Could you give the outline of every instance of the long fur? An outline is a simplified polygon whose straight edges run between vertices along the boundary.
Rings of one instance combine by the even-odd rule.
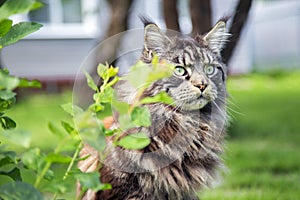
[[[225,85],[226,69],[218,53],[222,48],[228,35],[225,29],[224,22],[220,21],[208,34],[195,39],[178,37],[170,38],[166,35],[151,21],[144,19],[145,27],[145,46],[141,60],[149,62],[154,51],[160,58],[184,67],[189,72],[189,76],[181,77],[175,76],[155,82],[144,92],[143,96],[152,96],[162,91],[167,92],[174,100],[174,105],[156,103],[145,105],[150,110],[152,123],[151,127],[141,127],[123,131],[121,137],[137,132],[145,132],[152,141],[148,146],[140,150],[129,150],[119,147],[115,147],[109,140],[106,152],[106,156],[100,169],[101,182],[112,184],[112,190],[100,191],[90,198],[106,200],[198,200],[196,192],[211,185],[216,178],[216,169],[222,166],[222,160],[220,159],[227,120],[226,107],[226,89]],[[127,82],[121,81],[115,86],[119,99],[129,103],[136,93],[134,89]],[[205,67],[213,65],[216,73],[211,75],[205,74]],[[199,97],[198,86],[205,83],[206,88]],[[88,199],[86,194],[83,199]]]

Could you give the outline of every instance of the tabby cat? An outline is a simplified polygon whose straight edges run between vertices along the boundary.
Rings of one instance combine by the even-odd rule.
[[[223,63],[220,52],[224,46],[229,36],[226,27],[226,19],[222,19],[206,34],[202,36],[198,35],[194,38],[186,36],[171,36],[164,32],[154,23],[149,20],[143,19],[144,25],[144,47],[141,60],[149,64],[155,53],[160,59],[164,59],[176,66],[172,76],[155,82],[144,92],[144,96],[153,96],[162,91],[166,92],[173,98],[175,103],[173,106],[160,103],[155,103],[146,105],[150,111],[152,123],[151,127],[136,128],[136,130],[125,131],[124,135],[139,131],[147,133],[151,140],[150,144],[142,150],[126,150],[119,147],[115,147],[108,141],[109,152],[100,170],[101,181],[112,184],[112,189],[95,193],[88,191],[82,199],[121,200],[187,200],[198,199],[196,194],[201,188],[210,186],[216,178],[216,168],[223,166],[220,157],[227,119],[226,114],[226,89],[225,85],[226,75],[226,67]],[[92,154],[89,158],[79,164],[79,168],[86,172],[95,169],[98,163],[97,154],[87,146],[82,150],[81,155]],[[135,93],[128,83],[121,80],[115,87],[121,100],[130,102]]]

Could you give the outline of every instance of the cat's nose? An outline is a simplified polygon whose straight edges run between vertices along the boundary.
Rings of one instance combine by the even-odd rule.
[[[203,82],[194,86],[198,88],[200,88],[198,89],[202,92],[204,92],[204,91],[207,87],[209,85]]]

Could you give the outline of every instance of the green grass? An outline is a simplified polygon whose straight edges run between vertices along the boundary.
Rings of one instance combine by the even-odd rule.
[[[17,104],[7,111],[6,114],[11,117],[16,121],[18,130],[24,130],[32,132],[31,146],[38,146],[46,150],[55,147],[55,143],[57,142],[57,138],[52,134],[48,128],[48,123],[50,122],[60,127],[61,120],[69,121],[72,119],[63,110],[60,105],[71,102],[71,95],[70,91],[60,95],[48,94],[44,94],[32,95],[24,97],[17,101]]]
[[[260,75],[256,74],[247,76],[237,77],[230,78],[228,82],[230,97],[230,101],[233,102],[230,106],[234,111],[230,111],[233,119],[228,132],[226,154],[223,156],[228,170],[222,175],[223,179],[214,189],[207,189],[200,194],[201,200],[235,200],[289,200],[300,199],[300,99],[300,72],[293,72],[274,75]],[[33,137],[32,146],[38,146],[47,151],[55,146],[57,140],[50,132],[47,127],[48,122],[50,121],[57,125],[63,120],[71,120],[60,107],[60,104],[71,101],[71,93],[60,95],[39,95],[31,96],[22,100],[13,108],[7,114],[17,121],[19,129],[31,130]]]
[[[228,168],[228,172],[224,173],[223,180],[220,185],[213,189],[208,189],[200,195],[202,199],[247,200],[287,200],[300,199],[300,120],[300,82],[300,72],[295,72],[288,74],[284,73],[278,76],[257,75],[230,78],[228,84],[231,101],[236,105],[229,106],[237,112],[232,112],[233,118],[229,133],[227,140],[227,150],[224,159]]]

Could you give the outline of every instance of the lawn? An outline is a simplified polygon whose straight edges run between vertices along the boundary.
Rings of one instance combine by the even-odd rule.
[[[223,180],[213,189],[207,189],[199,195],[204,200],[218,199],[229,199],[248,200],[300,199],[300,103],[300,72],[295,72],[291,73],[287,73],[268,75],[261,75],[255,74],[247,76],[235,77],[231,77],[228,82],[230,97],[230,111],[232,118],[231,126],[228,131],[228,135],[226,145],[226,153],[223,157],[228,169],[222,174]],[[55,146],[56,140],[47,127],[49,120],[58,125],[61,120],[71,120],[58,105],[71,101],[71,93],[69,92],[60,95],[37,95],[21,99],[15,107],[8,111],[8,115],[17,121],[19,129],[31,130],[33,136],[33,140],[30,146],[39,146],[46,151]]]
[[[231,113],[233,118],[229,132],[226,155],[224,157],[228,170],[223,176],[223,182],[213,190],[207,190],[201,195],[202,199],[227,199],[272,200],[289,200],[300,199],[300,114],[300,75],[299,71],[294,73],[263,76],[264,75],[253,75],[245,77],[237,77],[229,79],[228,84],[232,109]]]

